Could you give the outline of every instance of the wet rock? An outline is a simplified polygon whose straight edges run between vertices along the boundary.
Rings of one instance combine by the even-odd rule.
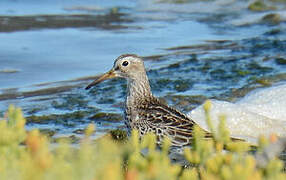
[[[82,129],[77,129],[73,131],[73,133],[78,134],[84,134],[84,131],[86,130]]]
[[[227,99],[227,101],[235,101],[239,98],[243,97],[244,96],[249,92],[255,88],[252,87],[242,87],[244,88],[234,89],[236,88],[232,89],[231,90],[230,94],[231,98]]]
[[[174,63],[170,65],[169,64],[168,68],[179,68],[180,67],[180,63]]]
[[[275,29],[277,28],[273,29],[265,33],[265,35],[277,35],[282,33],[281,29]]]
[[[30,114],[34,114],[41,111],[45,109],[46,108],[42,107],[38,106],[40,107],[34,107],[30,109],[28,109],[27,113]]]
[[[123,120],[122,116],[120,114],[112,113],[99,112],[97,113],[88,119],[92,120],[96,120],[96,121],[100,120],[101,121],[105,121],[118,122]]]
[[[264,86],[270,86],[273,84],[267,79],[262,78],[260,79],[256,79],[256,82]]]
[[[51,129],[40,129],[38,130],[42,133],[41,134],[47,135],[45,136],[51,137],[55,135],[56,133],[57,132]]]
[[[251,62],[253,63],[250,63],[247,65],[250,70],[260,71],[258,72],[262,73],[270,72],[274,69],[273,68],[264,66],[262,66],[259,64],[255,62]]]
[[[275,10],[276,8],[272,6],[269,6],[262,1],[258,0],[252,3],[248,6],[248,9],[252,11],[264,11],[271,10]]]
[[[0,73],[16,73],[20,71],[21,70],[13,69],[0,69]]]
[[[280,15],[278,14],[273,13],[265,15],[262,19],[262,22],[265,23],[272,25],[274,25],[279,24],[282,20]]]

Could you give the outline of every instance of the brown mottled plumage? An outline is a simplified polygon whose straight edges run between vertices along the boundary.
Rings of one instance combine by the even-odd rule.
[[[115,60],[113,68],[108,72],[101,76],[85,88],[88,89],[97,84],[107,79],[118,77],[126,78],[128,82],[126,102],[125,103],[125,123],[130,134],[131,129],[137,129],[141,136],[148,132],[154,132],[157,136],[158,144],[161,144],[164,136],[168,137],[171,141],[173,146],[181,147],[190,144],[192,139],[192,130],[195,123],[184,114],[169,106],[161,102],[155,97],[152,94],[148,79],[146,73],[143,61],[141,58],[136,55],[130,54],[125,54],[120,56]]]

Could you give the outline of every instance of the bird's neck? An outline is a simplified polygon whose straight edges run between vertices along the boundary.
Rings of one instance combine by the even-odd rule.
[[[136,105],[145,101],[148,101],[152,96],[152,94],[149,82],[147,77],[146,74],[142,74],[142,75],[136,78],[128,80],[127,95],[126,101],[126,105],[130,107],[131,106],[136,106]]]

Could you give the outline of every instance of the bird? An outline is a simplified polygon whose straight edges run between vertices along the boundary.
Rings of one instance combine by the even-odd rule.
[[[128,135],[134,129],[138,130],[140,137],[150,132],[155,133],[158,145],[162,145],[164,137],[167,137],[170,141],[172,147],[184,147],[191,144],[193,136],[192,132],[195,124],[194,121],[181,112],[161,101],[157,97],[153,96],[142,58],[134,54],[123,54],[116,59],[111,70],[102,75],[97,78],[86,87],[87,90],[96,85],[108,79],[119,77],[127,79],[127,92],[125,101],[124,122],[127,127]]]

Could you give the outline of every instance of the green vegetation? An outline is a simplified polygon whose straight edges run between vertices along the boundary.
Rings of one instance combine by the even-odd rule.
[[[210,106],[207,102],[205,107],[208,125],[210,126],[214,135],[214,139],[204,140],[204,133],[196,126],[194,130],[194,139],[192,147],[186,148],[184,154],[191,166],[186,169],[178,164],[171,163],[168,154],[170,143],[166,138],[160,152],[156,147],[156,137],[152,134],[148,134],[140,142],[137,131],[133,131],[129,140],[124,142],[116,141],[109,136],[93,141],[90,137],[96,128],[92,123],[85,129],[85,136],[76,147],[66,140],[61,140],[55,144],[51,144],[50,140],[36,129],[29,132],[25,130],[25,120],[22,115],[21,110],[11,106],[5,116],[0,122],[0,180],[13,179],[13,180],[22,179],[54,179],[66,180],[77,179],[83,180],[98,179],[124,179],[128,180],[139,179],[246,179],[286,179],[286,175],[283,169],[283,162],[277,158],[270,160],[267,165],[262,167],[257,166],[255,157],[249,152],[250,147],[247,143],[239,141],[237,142],[231,141],[228,130],[225,127],[224,117],[221,117],[221,122],[217,131],[212,125],[208,112]],[[267,144],[267,139],[261,138],[258,149],[260,152]],[[149,153],[144,156],[140,152],[147,147]],[[113,133],[117,136],[121,136],[121,134]],[[229,151],[223,151],[224,148]]]
[[[286,58],[285,58],[280,57],[276,58],[276,63],[280,65],[286,65]]]
[[[91,117],[90,118],[90,119],[99,120],[108,121],[112,121],[117,122],[122,120],[122,116],[118,114],[114,113],[109,113],[99,112],[97,113]]]
[[[266,5],[264,1],[260,0],[257,0],[250,4],[248,8],[250,9],[248,10],[257,11],[264,11],[271,10],[275,10],[275,7]]]

